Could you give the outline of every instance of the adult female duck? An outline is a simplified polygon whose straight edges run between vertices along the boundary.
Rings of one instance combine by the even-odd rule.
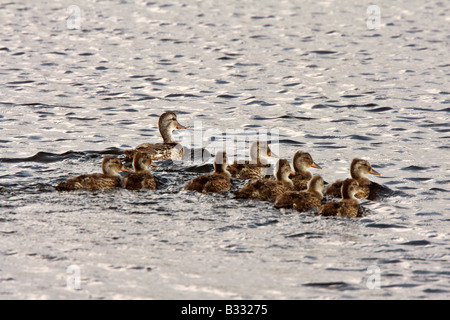
[[[184,152],[184,148],[173,139],[173,131],[176,130],[187,129],[178,122],[176,114],[172,112],[166,112],[160,116],[158,125],[160,133],[163,139],[163,143],[158,143],[154,144],[146,143],[140,145],[134,149],[130,150],[125,150],[125,161],[129,162],[133,161],[134,157],[137,152],[146,153],[150,155],[153,160],[159,160],[170,159],[179,160],[183,158]]]

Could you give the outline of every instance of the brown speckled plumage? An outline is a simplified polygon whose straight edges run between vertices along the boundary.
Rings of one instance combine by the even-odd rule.
[[[288,178],[291,173],[291,168],[289,163],[286,159],[281,159],[278,164],[278,168],[276,176],[277,180],[259,180],[251,182],[240,190],[235,193],[237,198],[250,199],[259,199],[263,201],[270,201],[275,200],[277,196],[289,191],[293,191],[294,187],[293,182]]]
[[[214,163],[215,171],[211,174],[202,176],[195,178],[186,184],[185,189],[187,191],[196,191],[202,193],[221,193],[229,191],[231,188],[231,174],[227,171],[227,167],[226,160],[227,162],[227,157],[225,152],[218,152]]]
[[[322,193],[324,184],[323,180],[321,176],[317,175],[309,182],[309,186],[307,191],[295,191],[287,192],[277,197],[275,204],[275,208],[293,208],[300,212],[306,211],[320,206],[322,201],[323,196]]]
[[[64,182],[59,183],[56,188],[60,191],[71,191],[84,189],[89,190],[106,190],[116,188],[120,186],[121,179],[118,173],[120,171],[125,171],[119,158],[105,157],[103,161],[102,166],[103,174],[96,174],[82,175],[68,180]]]
[[[262,178],[266,175],[262,173],[262,168],[268,168],[271,166],[268,164],[253,164],[247,161],[243,163],[236,162],[232,165],[228,166],[227,170],[229,171],[232,177],[240,179],[248,180],[252,180]]]
[[[265,157],[270,157],[274,156],[269,146],[266,142],[256,141],[252,143],[250,150],[250,161],[236,161],[231,165],[229,165],[227,169],[234,178],[249,180],[264,178],[267,174],[266,168],[270,168],[270,165]]]

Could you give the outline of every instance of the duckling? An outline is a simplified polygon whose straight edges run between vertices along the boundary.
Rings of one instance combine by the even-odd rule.
[[[178,130],[187,129],[178,122],[176,114],[172,112],[166,112],[160,116],[158,125],[160,133],[163,139],[163,143],[149,144],[151,143],[144,143],[131,150],[125,150],[125,162],[132,162],[137,151],[150,154],[153,160],[161,160],[168,159],[179,160],[183,158],[184,152],[184,148],[173,139],[173,131]]]
[[[227,168],[227,157],[226,152],[218,152],[215,159],[214,164],[215,171],[209,175],[204,175],[196,178],[187,183],[184,189],[187,191],[196,191],[202,193],[221,193],[229,191],[231,188],[231,175]]]
[[[360,199],[364,198],[371,200],[376,200],[377,196],[372,183],[366,176],[366,174],[370,174],[380,176],[380,174],[372,168],[370,163],[366,160],[355,158],[352,162],[350,168],[351,177],[356,180],[359,184],[363,192],[357,194],[356,197]],[[334,183],[328,186],[325,191],[325,195],[334,197],[339,198],[341,195],[342,180],[339,180]]]
[[[264,179],[266,180],[256,180],[251,182],[235,193],[237,198],[250,199],[259,199],[263,201],[271,201],[276,199],[276,197],[286,192],[294,190],[294,185],[291,179],[289,178],[290,174],[293,174],[288,160],[284,159],[280,159],[278,162],[278,167],[276,173],[276,180]]]
[[[130,173],[122,179],[121,186],[126,189],[131,190],[138,190],[143,189],[156,190],[156,184],[154,176],[150,173],[149,167],[158,167],[152,163],[152,160],[150,155],[146,153],[137,152],[133,161],[134,173]]]
[[[323,205],[319,208],[318,214],[324,216],[330,216],[353,217],[359,217],[359,203],[354,194],[364,191],[360,189],[360,186],[357,180],[350,178],[343,181],[341,189],[342,196],[342,200],[339,202],[330,202]]]
[[[307,211],[314,208],[320,207],[323,197],[324,179],[319,175],[315,175],[309,182],[307,191],[293,191],[287,192],[277,197],[275,204],[275,208],[293,208],[300,212]]]
[[[231,173],[232,177],[246,180],[253,179],[257,179],[262,178],[266,176],[266,170],[262,169],[271,167],[268,161],[267,162],[267,157],[276,157],[272,152],[267,142],[260,141],[256,141],[252,143],[250,150],[250,161],[246,161],[244,162],[236,160],[233,164],[228,166],[227,170]]]
[[[84,189],[91,190],[106,190],[115,188],[120,186],[121,178],[119,172],[122,171],[127,172],[131,172],[124,168],[120,159],[111,157],[105,157],[102,164],[102,168],[103,174],[97,174],[83,175],[70,179],[65,182],[59,183],[56,189],[60,191],[68,191]]]
[[[307,189],[308,183],[312,178],[312,174],[307,169],[312,168],[323,169],[315,163],[309,153],[298,151],[294,156],[293,161],[293,165],[295,172],[294,176],[290,176],[294,184],[295,189],[299,191]]]

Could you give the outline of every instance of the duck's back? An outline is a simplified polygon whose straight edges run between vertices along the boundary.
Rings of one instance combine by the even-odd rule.
[[[293,204],[293,209],[294,209],[300,212],[308,211],[309,210],[320,207],[322,203],[321,199],[320,199],[312,194],[306,192],[302,192],[300,196],[294,199]]]
[[[298,191],[290,191],[282,194],[277,197],[274,206],[279,209],[284,208],[293,208],[294,199],[299,196],[302,193]]]
[[[321,199],[318,197],[308,192],[294,191],[290,191],[278,196],[275,203],[275,208],[287,208],[291,209],[291,208],[295,209],[299,211],[305,211],[321,206]]]
[[[293,181],[295,190],[299,191],[306,190],[308,186],[308,182],[310,181],[312,177],[311,173],[307,172],[309,173],[298,173],[294,175],[291,179]]]
[[[267,180],[257,180],[250,183],[236,193],[236,197],[246,199],[259,199],[264,201],[273,200],[278,196],[286,192],[293,191],[292,187],[285,183],[280,182],[266,179]]]
[[[85,189],[90,190],[103,190],[112,189],[120,186],[120,178],[118,177],[109,176],[104,174],[92,174],[90,175],[84,175],[73,178],[59,184],[58,183],[57,189],[61,191],[69,191]]]
[[[352,217],[359,217],[359,204],[357,200],[350,200],[352,201],[347,201],[335,202],[327,203],[320,207],[318,214],[324,216],[329,216]]]
[[[222,175],[218,174],[213,174],[209,175],[205,175],[195,178],[186,184],[185,189],[187,191],[196,191],[202,193],[208,193],[212,192],[217,193],[226,192],[231,189],[231,181]]]
[[[128,175],[122,180],[122,187],[129,190],[139,190],[144,189],[155,190],[156,188],[156,183],[154,177],[151,173],[132,173]]]
[[[234,164],[228,166],[227,169],[231,174],[233,178],[248,180],[252,180],[266,177],[266,168],[270,168],[270,164],[257,164],[246,162],[242,163],[235,161]]]
[[[184,153],[184,148],[177,143],[158,143],[154,144],[144,143],[134,149],[130,150],[125,150],[125,162],[132,162],[137,152],[149,154],[153,160],[163,160],[167,159],[182,160]]]

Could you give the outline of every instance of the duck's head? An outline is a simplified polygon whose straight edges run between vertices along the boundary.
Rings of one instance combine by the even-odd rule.
[[[314,192],[321,195],[321,197],[323,197],[324,181],[321,175],[316,175],[309,181],[308,186],[308,191]]]
[[[151,156],[147,153],[145,153],[137,152],[134,158],[133,162],[133,166],[134,170],[136,173],[143,172],[147,172],[149,171],[149,167],[157,167],[159,166],[153,164]]]
[[[293,160],[293,164],[295,172],[298,173],[304,172],[308,170],[308,169],[312,167],[313,168],[322,169],[321,167],[314,162],[310,154],[305,152],[298,151],[294,156]]]
[[[112,157],[105,157],[103,160],[102,166],[103,174],[111,176],[120,176],[119,173],[120,171],[127,172],[132,172],[126,169],[125,169],[120,159]]]
[[[159,119],[159,129],[160,133],[164,140],[164,143],[176,143],[174,142],[172,134],[175,129],[176,130],[187,129],[178,122],[176,114],[172,112],[166,112],[161,115]]]
[[[269,146],[267,142],[261,141],[254,141],[251,146],[250,151],[250,158],[252,162],[267,164],[268,163],[266,158],[269,157],[277,157],[272,151]]]
[[[351,175],[353,179],[360,179],[364,178],[366,174],[369,174],[376,175],[380,176],[380,173],[379,173],[372,168],[370,163],[366,160],[356,158],[352,160],[350,171],[351,171]]]
[[[359,184],[357,180],[349,178],[349,179],[344,180],[341,189],[342,198],[345,200],[352,199],[356,199],[355,194],[363,192],[361,189]]]
[[[278,162],[276,172],[276,177],[278,181],[281,181],[288,182],[292,183],[292,179],[291,181],[289,177],[292,173],[293,175],[289,161],[285,159],[280,159]]]

